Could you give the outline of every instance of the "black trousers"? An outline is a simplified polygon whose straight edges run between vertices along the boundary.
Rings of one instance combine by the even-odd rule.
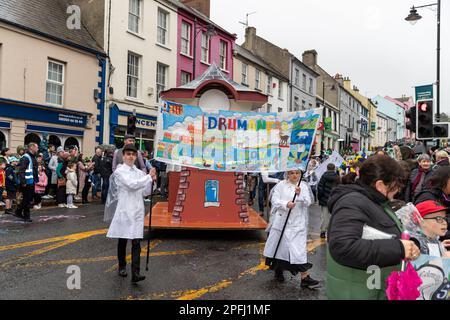
[[[87,175],[84,182],[84,187],[82,191],[82,201],[87,203],[88,201],[88,197],[89,191],[91,187],[91,183],[89,181],[89,176]]]
[[[106,202],[107,197],[109,189],[109,177],[105,177],[107,176],[103,177],[102,176],[103,182],[102,187],[101,198],[102,204],[105,204]]]
[[[140,239],[133,239],[132,241],[131,239],[132,245],[132,274],[139,274],[140,272],[140,256],[141,252]],[[118,253],[119,269],[122,269],[126,267],[126,248],[128,239],[119,239],[118,242]]]
[[[56,198],[56,202],[58,205],[61,204],[66,204],[67,202],[66,190],[66,186],[59,186],[61,187],[57,187]]]
[[[30,217],[30,205],[33,200],[34,196],[34,185],[26,185],[25,187],[21,187],[20,191],[21,190],[23,197],[22,201],[16,210],[16,214],[21,215],[23,215],[24,219],[29,219]]]

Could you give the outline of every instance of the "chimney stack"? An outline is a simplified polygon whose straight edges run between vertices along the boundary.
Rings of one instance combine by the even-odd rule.
[[[317,51],[313,49],[314,50],[309,50],[305,51],[302,55],[302,62],[309,67],[317,65],[317,55],[318,55]]]
[[[343,80],[344,82],[343,76],[340,74],[336,74],[334,78],[342,87],[343,84]]]
[[[210,0],[180,0],[182,3],[190,7],[195,9],[203,14],[209,18],[210,18],[210,9],[211,5],[210,4]]]
[[[245,31],[245,41],[243,45],[242,46],[246,49],[252,52],[255,48],[256,32],[256,28],[254,27],[247,27]]]

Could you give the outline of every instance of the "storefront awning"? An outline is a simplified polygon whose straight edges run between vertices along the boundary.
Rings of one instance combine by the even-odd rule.
[[[29,132],[39,132],[53,134],[62,134],[72,136],[78,136],[83,137],[83,131],[60,128],[32,125],[27,125],[26,127],[26,131]]]
[[[0,116],[15,119],[38,121],[49,123],[78,127],[82,128],[86,127],[88,119],[92,114],[84,112],[53,107],[49,106],[30,103],[8,99],[0,98]]]

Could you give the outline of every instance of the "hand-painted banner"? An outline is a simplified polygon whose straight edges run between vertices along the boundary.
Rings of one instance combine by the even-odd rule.
[[[433,257],[426,255],[421,255],[418,259],[413,262],[413,265],[417,271],[422,281],[422,284],[419,288],[420,296],[417,300],[450,300],[450,258]]]
[[[305,170],[316,132],[321,119],[322,109],[317,109],[288,113],[264,113],[210,110],[204,111],[198,107],[163,101],[158,114],[158,124],[155,144],[156,152],[155,158],[159,161],[172,164],[218,171],[237,172],[259,172],[263,171],[276,172],[299,168]]]

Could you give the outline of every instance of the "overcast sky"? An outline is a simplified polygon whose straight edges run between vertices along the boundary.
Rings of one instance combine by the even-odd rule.
[[[436,46],[437,42],[436,23],[436,12],[428,8],[418,9],[423,18],[413,26],[403,19],[408,15],[411,5],[433,4],[433,0],[277,0],[211,0],[211,19],[229,31],[238,35],[237,43],[242,44],[244,40],[245,28],[239,21],[245,21],[246,13],[258,11],[249,17],[249,25],[256,27],[258,35],[281,47],[286,48],[301,59],[302,52],[309,49],[316,49],[318,53],[318,63],[331,75],[338,73],[348,76],[359,89],[361,93],[373,97],[378,94],[399,97],[403,94],[414,96],[413,86],[434,83],[436,78]],[[450,112],[450,0],[442,0],[441,21],[441,112]]]

